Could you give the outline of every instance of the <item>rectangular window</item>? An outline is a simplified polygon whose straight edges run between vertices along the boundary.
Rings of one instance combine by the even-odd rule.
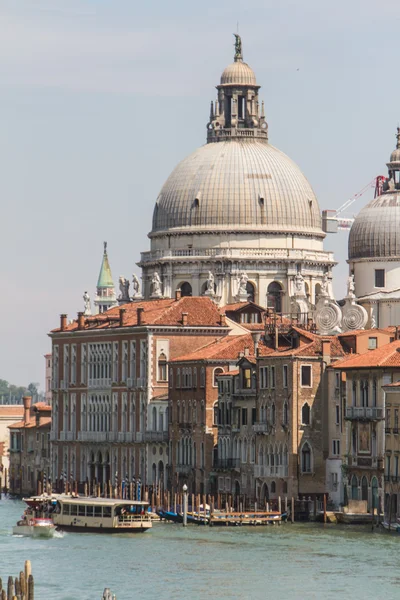
[[[375,287],[380,288],[384,288],[385,286],[385,270],[383,269],[375,269]]]
[[[244,369],[242,370],[243,388],[246,389],[250,389],[252,381],[251,380],[251,369]]]
[[[333,443],[333,452],[332,452],[334,456],[339,456],[340,454],[340,440],[333,440],[332,445]]]
[[[260,367],[260,389],[264,389],[268,388],[268,367]]]
[[[399,470],[399,456],[397,455],[395,455],[395,475],[397,479],[399,474],[398,468]]]
[[[368,340],[368,348],[369,350],[373,350],[377,348],[377,338],[375,337],[369,337]]]
[[[243,426],[247,425],[247,408],[242,408],[242,424]]]
[[[81,384],[86,384],[87,378],[87,345],[82,343],[81,348],[81,368],[80,366],[81,374],[80,372],[81,378]]]
[[[338,403],[335,407],[335,413],[336,421],[335,419],[336,425],[338,425],[340,424],[340,407]]]
[[[288,387],[288,367],[287,365],[283,365],[283,387],[286,388]]]
[[[130,344],[130,376],[134,382],[136,379],[136,341],[131,341]]]
[[[252,409],[252,424],[253,426],[256,422],[256,409],[254,406]]]
[[[335,387],[336,389],[340,389],[340,372],[335,372]]]
[[[270,386],[273,390],[275,387],[275,368],[273,365],[271,368],[271,379]]]
[[[309,365],[302,365],[301,368],[301,386],[304,387],[311,387],[311,366]]]
[[[123,340],[122,345],[122,367],[121,378],[121,382],[126,382],[128,374],[128,342]]]
[[[71,384],[75,385],[76,383],[76,373],[77,353],[77,348],[76,344],[72,344],[71,349]]]

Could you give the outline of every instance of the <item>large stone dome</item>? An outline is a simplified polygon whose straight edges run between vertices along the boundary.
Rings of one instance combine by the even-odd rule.
[[[207,144],[201,147],[178,164],[164,185],[157,200],[153,218],[152,235],[165,231],[176,232],[205,230],[254,231],[277,233],[295,233],[322,237],[320,210],[317,199],[309,183],[296,164],[282,152],[264,141],[238,139]]]
[[[370,258],[400,257],[400,191],[397,190],[389,193],[384,193],[369,203],[357,216],[352,226],[349,236],[349,259]]]

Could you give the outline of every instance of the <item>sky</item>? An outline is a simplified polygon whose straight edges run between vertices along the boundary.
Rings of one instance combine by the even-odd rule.
[[[242,38],[244,59],[255,70],[266,109],[270,142],[289,155],[301,168],[317,194],[321,209],[336,209],[380,174],[384,174],[400,119],[400,81],[396,68],[399,53],[400,3],[396,0],[334,0],[201,0],[146,0],[0,0],[0,129],[1,267],[0,377],[18,385],[44,381],[44,354],[50,350],[49,329],[58,326],[60,312],[72,318],[83,308],[82,294],[87,289],[93,298],[105,239],[115,282],[120,275],[140,274],[136,264],[142,251],[148,250],[153,206],[163,182],[179,161],[205,142],[210,100],[214,99],[220,74],[233,59],[233,33],[238,27]],[[338,299],[344,295],[347,272],[347,232],[326,236],[325,249],[335,252],[334,289]],[[345,213],[352,218],[373,196],[372,188]]]

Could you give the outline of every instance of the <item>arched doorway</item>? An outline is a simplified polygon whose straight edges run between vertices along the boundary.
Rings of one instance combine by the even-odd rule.
[[[102,453],[98,451],[96,463],[97,476],[96,478],[98,483],[101,485],[103,484],[103,460]]]
[[[163,461],[160,460],[158,464],[158,481],[160,488],[163,488],[164,486],[164,466]]]
[[[157,476],[157,470],[156,463],[153,463],[152,466],[152,482],[154,486],[156,484]]]
[[[267,308],[273,309],[277,313],[282,313],[282,286],[277,282],[273,282],[269,284],[267,291]]]
[[[378,494],[378,481],[376,477],[373,477],[371,481],[371,490],[372,502],[372,506],[374,509],[378,509],[378,501],[379,503]]]
[[[261,489],[261,494],[260,499],[261,503],[264,502],[269,502],[269,489],[267,484],[265,483],[264,483]]]
[[[353,475],[352,479],[351,480],[351,496],[353,500],[358,500],[358,481],[356,475]]]
[[[238,496],[240,495],[240,485],[239,481],[235,480],[235,485],[234,487],[235,495]]]
[[[180,285],[181,292],[181,296],[183,297],[192,296],[192,287],[190,283],[189,282],[185,282]]]
[[[368,481],[366,477],[364,475],[361,482],[361,499],[365,501],[368,501]]]

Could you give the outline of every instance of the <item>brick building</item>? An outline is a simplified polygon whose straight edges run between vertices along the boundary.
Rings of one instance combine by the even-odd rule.
[[[50,478],[50,440],[51,418],[51,407],[44,403],[37,403],[32,405],[32,399],[28,397],[23,397],[23,416],[22,420],[9,425],[10,445],[9,487],[12,493],[27,495],[37,493],[38,482]]]
[[[78,314],[78,318],[68,325],[66,314],[61,316],[60,327],[51,332],[53,365],[52,474],[59,479],[63,473],[81,483],[96,480],[100,484],[117,479],[140,477],[143,483],[166,483],[168,460],[168,361],[201,347],[218,337],[227,335],[231,330],[214,302],[206,297],[182,297],[178,291],[174,299],[159,299],[130,302],[93,316]]]
[[[172,490],[180,490],[183,483],[187,483],[192,493],[214,493],[216,489],[213,465],[213,459],[218,441],[215,413],[218,396],[217,376],[234,368],[240,354],[254,348],[251,334],[242,331],[242,335],[234,335],[219,339],[190,354],[173,359],[170,363],[170,384],[169,395],[170,417],[170,437]]]

